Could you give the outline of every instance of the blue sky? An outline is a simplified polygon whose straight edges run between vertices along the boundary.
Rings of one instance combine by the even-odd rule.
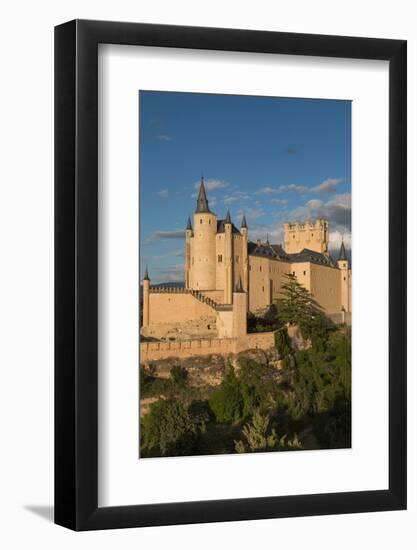
[[[271,243],[282,243],[282,222],[326,217],[330,222],[330,248],[338,249],[343,234],[346,246],[350,246],[351,222],[351,101],[321,100],[141,91],[139,95],[140,117],[140,213],[141,274],[147,264],[152,283],[183,281],[184,247],[184,232],[188,216],[193,220],[197,187],[203,172],[210,207],[220,218],[224,218],[229,207],[235,225],[240,226],[241,214],[245,212],[251,240],[266,239],[267,232]]]

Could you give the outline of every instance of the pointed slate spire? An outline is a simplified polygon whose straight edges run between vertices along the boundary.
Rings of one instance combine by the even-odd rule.
[[[150,280],[148,272],[148,268],[146,265],[145,273],[143,279],[144,280]]]
[[[230,212],[228,208],[226,217],[225,222],[225,223],[230,224],[232,223],[231,220]]]
[[[192,230],[192,226],[190,217],[188,217],[187,226],[186,225],[186,230]]]
[[[269,241],[269,235],[267,232],[266,244],[269,245],[270,244]]]
[[[338,260],[341,261],[347,261],[347,256],[345,248],[343,239],[342,238],[342,242],[339,254],[339,256]]]
[[[209,213],[210,211],[206,194],[204,183],[204,179],[202,176],[197,200],[197,204],[195,212],[198,213]]]
[[[243,213],[241,224],[241,228],[246,228],[247,230],[247,224],[246,220],[245,213]]]
[[[238,280],[238,281],[236,289],[236,292],[244,292],[242,282],[240,274]]]

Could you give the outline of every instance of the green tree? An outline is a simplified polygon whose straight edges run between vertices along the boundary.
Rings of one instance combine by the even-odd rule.
[[[242,416],[246,418],[253,415],[255,410],[266,411],[272,407],[274,403],[277,390],[276,380],[274,378],[277,373],[274,369],[267,365],[259,363],[252,359],[240,359],[239,363],[240,367],[238,378],[243,403]]]
[[[214,414],[217,421],[222,423],[227,422],[234,422],[238,420],[242,417],[243,407],[243,401],[239,382],[235,374],[233,367],[229,367],[219,389],[212,394],[209,400],[210,407]]]
[[[170,399],[164,400],[162,399],[152,404],[149,413],[143,417],[141,426],[142,430],[142,444],[149,449],[157,449],[162,456],[170,456],[187,455],[191,453],[197,437],[197,427],[187,409],[178,401]]]
[[[320,314],[320,307],[315,301],[310,293],[303,285],[299,283],[296,276],[292,273],[284,274],[285,281],[281,287],[281,297],[277,301],[278,317],[282,324],[298,325],[306,337],[315,319]]]

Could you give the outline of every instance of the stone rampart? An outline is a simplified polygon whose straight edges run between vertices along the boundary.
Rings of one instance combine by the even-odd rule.
[[[148,342],[140,343],[140,362],[143,363],[172,357],[179,358],[187,358],[195,356],[214,355],[226,355],[239,353],[246,350],[253,349],[269,349],[274,347],[274,332],[258,333],[248,334],[244,337],[240,338],[206,339],[177,341],[155,342]]]

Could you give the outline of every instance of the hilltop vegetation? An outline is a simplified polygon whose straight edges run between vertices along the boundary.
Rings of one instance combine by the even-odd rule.
[[[320,310],[304,287],[297,282],[295,276],[289,274],[274,314],[262,325],[275,329],[275,344],[281,360],[281,369],[269,363],[261,363],[248,356],[241,356],[236,369],[229,363],[220,386],[194,386],[189,382],[187,370],[179,364],[172,367],[169,378],[163,379],[153,376],[142,366],[140,374],[141,398],[153,396],[156,400],[141,420],[141,457],[276,451],[349,447],[351,443],[351,345],[350,327],[335,326]],[[307,344],[303,350],[295,346],[289,334],[295,327]]]

